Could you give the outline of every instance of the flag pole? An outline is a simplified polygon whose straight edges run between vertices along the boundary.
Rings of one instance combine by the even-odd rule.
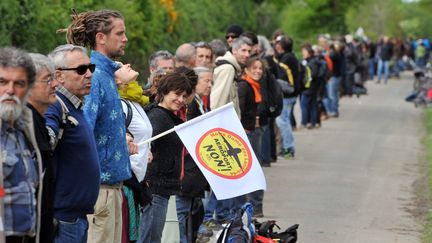
[[[170,129],[157,135],[146,140],[142,142],[137,144],[137,146],[141,146],[145,144],[149,143],[153,141],[170,133],[175,131],[175,127],[174,127]]]
[[[173,132],[178,129],[182,128],[207,118],[214,115],[217,111],[224,109],[228,107],[233,106],[233,103],[231,102],[227,104],[217,108],[207,113],[201,115],[197,117],[179,125],[172,128],[164,132],[157,135],[142,142],[137,144],[137,146],[141,146],[143,145],[151,142],[172,132]]]

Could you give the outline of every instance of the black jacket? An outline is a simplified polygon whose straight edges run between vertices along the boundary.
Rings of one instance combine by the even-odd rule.
[[[168,197],[177,194],[180,189],[180,178],[182,158],[182,153],[183,145],[180,139],[176,133],[172,132],[152,142],[151,147],[151,151],[153,155],[153,160],[148,166],[147,172],[145,178],[149,183],[152,193]],[[153,128],[153,137],[172,128],[177,125],[181,124],[183,121],[172,112],[154,103],[145,107],[145,110]]]
[[[27,106],[31,109],[33,116],[33,120],[35,135],[42,158],[42,167],[44,172],[43,183],[42,201],[41,214],[41,218],[40,241],[49,243],[54,241],[54,227],[53,223],[54,211],[54,196],[55,174],[54,168],[52,160],[52,150],[49,141],[49,137],[48,132],[46,128],[46,123],[45,119],[32,105],[28,103]]]
[[[181,189],[179,195],[192,198],[195,197],[204,197],[204,190],[208,188],[208,183],[206,179],[199,168],[196,163],[188,152],[184,159],[184,176],[181,182]],[[200,111],[198,102],[195,98],[188,106],[187,112],[186,116],[188,121],[199,116],[203,114]]]
[[[300,64],[298,60],[294,54],[290,52],[286,52],[277,56],[277,60],[282,63],[286,64],[290,69],[291,70],[294,81],[294,90],[295,90],[293,94],[284,94],[285,99],[286,98],[295,97],[301,92],[302,87],[300,71]],[[276,69],[274,68],[272,69],[278,71],[274,74],[277,79],[288,80],[288,78],[285,70],[281,68],[276,63]]]
[[[240,80],[237,84],[238,86],[239,104],[241,112],[241,119],[240,119],[244,129],[251,131],[255,131],[255,125],[257,113],[257,103],[255,103],[255,97],[253,89],[249,83],[245,80]]]

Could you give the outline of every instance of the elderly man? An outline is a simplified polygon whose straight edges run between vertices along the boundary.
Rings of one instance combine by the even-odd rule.
[[[31,57],[35,66],[36,74],[36,78],[33,86],[32,86],[27,105],[31,110],[33,114],[33,118],[35,134],[42,158],[42,167],[44,172],[43,181],[43,186],[41,206],[41,219],[40,242],[53,242],[54,238],[53,215],[54,181],[54,168],[52,162],[52,150],[44,116],[45,113],[49,105],[54,103],[57,101],[55,93],[55,89],[58,85],[57,80],[53,78],[54,72],[54,65],[50,59],[42,54],[34,53],[30,53],[30,57]]]
[[[82,109],[84,96],[90,93],[92,73],[95,69],[95,65],[91,64],[85,48],[68,44],[57,47],[49,56],[53,60],[56,70],[56,80],[60,83],[56,93],[58,102],[49,106],[45,116],[47,125],[55,147],[53,162],[56,168],[56,174],[54,208],[54,216],[57,227],[55,238],[56,243],[68,242],[87,243],[87,230],[89,226],[86,215],[94,212],[94,206],[98,197],[100,181],[100,169],[95,139],[91,128],[86,120]]]
[[[0,211],[7,243],[36,241],[40,219],[40,205],[38,199],[41,196],[36,194],[36,190],[40,194],[41,176],[41,157],[34,133],[32,116],[31,112],[25,105],[28,93],[35,80],[35,69],[32,61],[29,55],[23,51],[15,48],[6,47],[0,49],[0,113],[1,145],[0,157],[2,164],[2,173],[0,173],[0,188],[4,189],[5,196],[1,202]],[[5,239],[0,239],[2,243]]]
[[[179,46],[176,50],[175,56],[176,60],[175,64],[176,68],[181,67],[194,68],[195,66],[196,52],[195,46],[190,43],[184,43]]]

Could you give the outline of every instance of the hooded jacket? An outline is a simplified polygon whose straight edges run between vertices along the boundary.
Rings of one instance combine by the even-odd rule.
[[[210,102],[212,110],[222,106],[232,101],[238,117],[240,117],[240,112],[238,95],[237,90],[237,83],[236,79],[241,75],[242,69],[232,53],[228,51],[225,55],[216,59],[216,63],[220,61],[230,62],[229,63],[218,65],[214,70],[214,74],[213,78],[214,82],[210,96]]]

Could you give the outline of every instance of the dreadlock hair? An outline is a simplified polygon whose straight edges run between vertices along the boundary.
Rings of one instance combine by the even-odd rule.
[[[66,39],[67,43],[91,48],[94,49],[96,45],[96,35],[99,31],[104,34],[109,34],[113,27],[112,23],[114,18],[118,18],[123,19],[123,17],[118,11],[110,10],[101,10],[84,12],[78,14],[75,9],[72,10],[73,14],[71,14],[72,22],[66,29],[61,29],[57,30],[57,33],[62,33],[66,32]]]

